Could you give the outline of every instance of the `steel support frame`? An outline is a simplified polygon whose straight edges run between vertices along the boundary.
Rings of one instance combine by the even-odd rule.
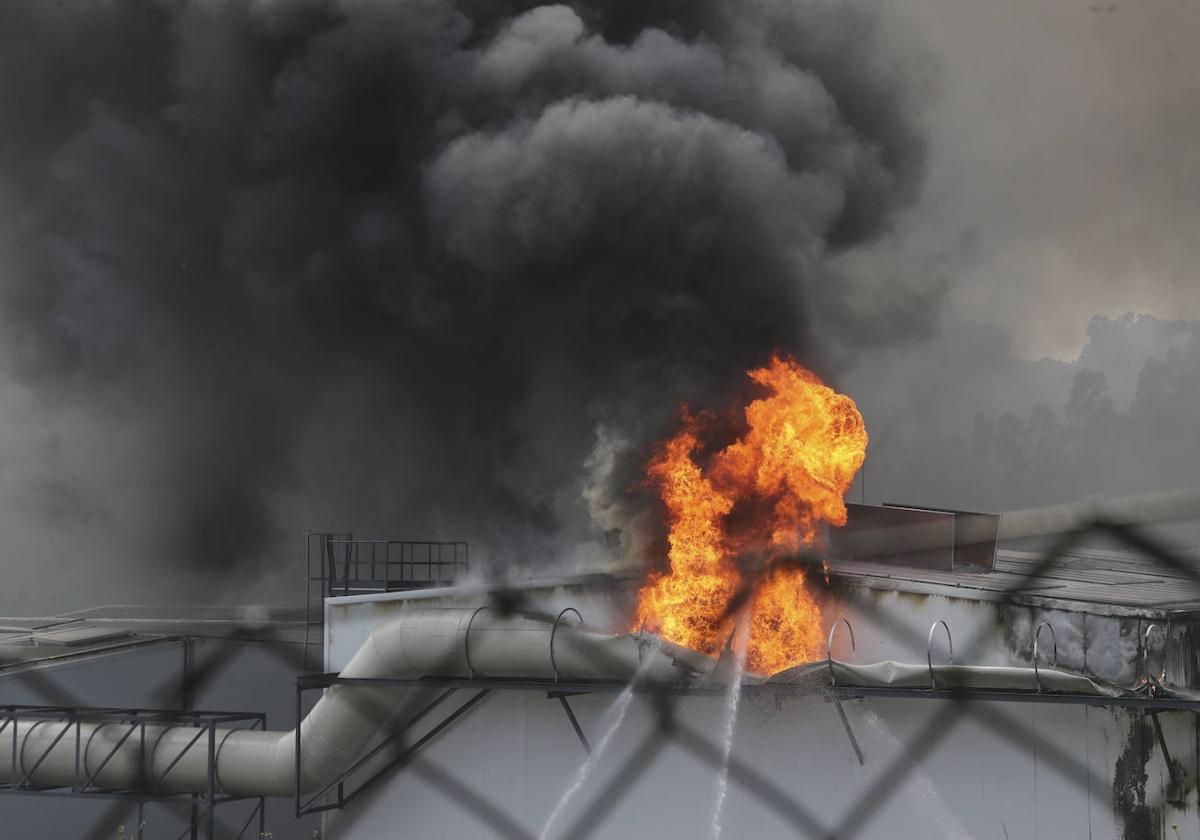
[[[53,706],[0,705],[0,738],[9,736],[10,782],[0,785],[0,794],[87,797],[138,802],[140,816],[143,803],[192,796],[196,816],[188,830],[198,838],[202,808],[207,837],[213,837],[216,806],[229,802],[259,799],[238,836],[242,837],[257,815],[260,833],[265,829],[265,803],[262,797],[219,796],[216,779],[217,726],[250,721],[250,728],[266,728],[265,714],[110,708],[79,709]],[[576,694],[621,692],[626,684],[615,680],[573,681],[446,677],[408,678],[346,678],[332,673],[301,676],[296,682],[296,758],[295,799],[297,816],[345,807],[392,770],[411,761],[416,753],[496,690],[538,691],[559,700],[585,751],[591,748],[566,698]],[[331,783],[306,799],[301,792],[301,733],[304,693],[337,685],[362,685],[444,689],[440,694]],[[1113,697],[1020,691],[807,686],[769,683],[743,687],[746,692],[820,695],[834,701],[878,697],[1075,704],[1139,708],[1151,714],[1171,710],[1200,712],[1200,701],[1166,697]],[[192,726],[198,731],[162,773],[148,785],[117,791],[93,789],[96,778],[124,743],[137,734],[141,754],[145,756],[145,728],[149,725]],[[459,690],[475,690],[474,694],[411,745],[350,791],[345,787],[348,779]],[[179,760],[206,736],[208,789],[202,794],[161,794],[157,789]],[[31,780],[48,755],[70,733],[75,743],[75,766],[72,786],[37,787]],[[65,724],[47,749],[18,778],[19,726],[23,720]],[[96,768],[84,776],[82,723],[114,724],[129,727]],[[643,685],[638,687],[638,693],[690,696],[719,696],[721,687]],[[336,802],[317,804],[336,789]]]
[[[474,694],[444,717],[424,734],[381,767],[373,771],[352,789],[347,786],[351,778],[386,749],[397,745],[405,734],[458,691],[458,686],[449,686],[344,771],[316,792],[306,794],[302,787],[302,742],[303,698],[306,692],[342,684],[401,685],[405,682],[386,679],[365,679],[343,678],[336,674],[302,675],[297,681],[294,768],[294,798],[297,817],[332,810],[340,810],[371,788],[392,771],[410,762],[417,753],[491,694],[491,688],[477,688]],[[322,802],[333,795],[333,801]]]
[[[872,697],[991,702],[1019,702],[1141,708],[1150,711],[1182,710],[1200,713],[1200,700],[1177,697],[1122,696],[1118,697],[1024,690],[975,689],[967,687],[921,688],[810,685],[769,682],[742,686],[744,694],[776,694],[798,696],[810,695],[849,700]],[[537,691],[546,693],[549,698],[594,693],[621,693],[629,683],[619,680],[564,680],[521,678],[455,677],[387,678],[359,678],[341,677],[336,673],[303,675],[297,682],[305,690],[338,685],[390,686],[413,688],[440,688]],[[725,686],[664,684],[644,681],[635,686],[635,693],[644,695],[699,696],[725,696]]]
[[[581,727],[568,701],[567,695],[560,693],[557,697],[583,748],[586,754],[590,755],[593,750]]]
[[[221,796],[217,790],[216,775],[217,726],[249,722],[248,729],[266,729],[266,716],[261,713],[108,708],[71,708],[55,706],[3,705],[0,709],[0,738],[12,732],[7,744],[10,752],[10,782],[0,785],[0,795],[31,795],[123,800],[138,803],[137,837],[142,838],[142,817],[145,803],[192,797],[192,820],[182,836],[199,837],[202,808],[205,837],[215,840],[215,808],[228,802],[258,799],[257,804],[238,836],[239,840],[257,815],[260,835],[265,831],[265,797]],[[193,726],[198,732],[161,775],[148,784],[121,790],[96,789],[92,786],[104,768],[124,744],[136,734],[139,740],[139,754],[146,759],[146,729],[147,725]],[[198,743],[207,734],[208,778],[207,790],[203,794],[160,793],[157,788],[182,757]],[[68,786],[34,786],[31,779],[48,756],[69,733],[74,741],[74,763],[72,784]],[[28,770],[18,777],[18,757],[23,745],[17,737],[21,722],[63,723],[61,730]],[[86,722],[129,727],[95,767],[85,775],[82,727]]]
[[[409,762],[415,754],[493,691],[511,690],[545,692],[548,699],[558,699],[586,753],[592,749],[567,699],[578,694],[621,692],[628,684],[619,680],[565,681],[545,679],[514,679],[467,677],[373,678],[342,677],[335,673],[301,675],[296,682],[296,713],[294,783],[295,816],[342,809],[393,770]],[[334,685],[437,689],[444,690],[397,729],[320,790],[306,795],[302,788],[302,748],[301,723],[304,717],[303,698],[307,691],[326,689]],[[1181,698],[1155,697],[1114,697],[1029,691],[978,690],[965,688],[919,689],[765,683],[742,687],[748,693],[820,696],[835,703],[860,764],[864,758],[842,709],[842,701],[873,697],[940,700],[1049,703],[1140,708],[1151,714],[1159,711],[1178,710],[1200,713],[1200,701]],[[402,736],[459,690],[475,690],[475,694],[380,769],[374,771],[354,789],[347,789],[348,780],[386,749],[395,746]],[[639,694],[722,697],[724,687],[641,684],[634,688]]]

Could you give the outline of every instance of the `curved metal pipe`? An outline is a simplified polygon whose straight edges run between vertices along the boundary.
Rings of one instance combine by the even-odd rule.
[[[540,618],[500,615],[473,608],[411,609],[373,631],[341,673],[342,677],[504,677],[630,680],[641,669],[646,680],[670,682],[697,675],[707,658],[666,647],[643,653],[634,635],[610,636]],[[95,773],[95,789],[127,789],[153,785],[162,792],[203,792],[208,790],[208,751],[192,726],[145,725],[145,737],[119,741],[126,729],[107,723],[79,723],[80,764],[86,776]],[[404,695],[393,688],[339,685],[330,687],[301,723],[301,792],[317,790],[347,769],[398,709]],[[292,796],[295,791],[295,732],[217,728],[215,781],[221,793],[248,796]],[[73,786],[76,772],[76,739],[66,736],[71,723],[20,722],[0,740],[0,784],[28,783],[41,786]]]

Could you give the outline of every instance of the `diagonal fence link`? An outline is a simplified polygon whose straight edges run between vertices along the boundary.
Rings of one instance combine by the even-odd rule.
[[[411,725],[440,689],[428,688],[406,689],[399,687],[363,687],[351,685],[337,686],[338,691],[343,692],[347,702],[363,715],[379,716],[375,713],[382,711],[385,722],[372,750],[384,749],[395,759],[421,746],[421,738],[412,736]],[[553,619],[533,607],[527,593],[514,587],[500,586],[488,593],[486,606],[504,618],[520,615]],[[450,673],[457,660],[453,653],[447,653],[430,667],[430,676]],[[382,771],[381,778],[404,771],[413,760],[398,762]],[[395,705],[388,707],[390,702],[385,697],[396,695]]]
[[[728,761],[729,777],[758,798],[792,826],[802,836],[813,838],[824,838],[828,836],[828,830],[814,813],[773,782],[769,778],[735,756],[731,756]],[[724,760],[722,750],[694,729],[681,722],[677,722],[671,734],[673,742],[718,771]]]
[[[913,772],[966,719],[1030,751],[1035,743],[1039,759],[1055,769],[1062,778],[1086,792],[1102,784],[1085,762],[1053,743],[1044,741],[1026,724],[990,704],[973,701],[968,685],[946,701],[954,705],[933,717],[910,741],[870,788],[857,798],[841,822],[826,834],[819,819],[747,765],[735,760],[730,769],[731,775],[748,792],[764,801],[803,835],[842,838],[857,837]],[[1200,571],[1132,524],[1098,517],[1095,521],[1061,531],[1053,544],[999,597],[999,604],[1014,604],[1033,582],[1044,577],[1092,532],[1105,533],[1160,564],[1200,585]],[[790,558],[754,571],[726,606],[725,614],[730,617],[748,603],[761,580],[780,565],[798,565],[810,571],[817,565],[812,558]],[[712,766],[719,758],[720,750],[678,720],[666,737]],[[897,638],[915,648],[924,643],[911,628],[886,610],[874,609],[870,616]],[[961,648],[960,657],[971,662],[989,636],[980,631]],[[593,803],[594,817],[602,817],[601,802],[625,794],[628,784],[604,791]]]
[[[822,838],[852,838],[859,835],[896,795],[913,772],[967,720],[1029,751],[1036,743],[1037,755],[1067,781],[1089,791],[1102,784],[1085,762],[1057,745],[1043,740],[1027,724],[996,708],[996,704],[974,700],[969,685],[952,690],[943,707],[907,743],[866,790],[851,803],[842,819],[831,827],[770,778],[735,755],[729,762],[730,777],[748,794],[758,798],[802,836]],[[664,691],[646,695],[657,705],[659,725],[635,747],[562,836],[590,838],[651,768],[664,746],[675,745],[715,770],[723,759],[721,749],[676,716],[678,697]],[[998,599],[999,604],[1015,604],[1032,584],[1045,576],[1091,533],[1105,533],[1148,556],[1152,560],[1200,584],[1200,572],[1131,523],[1102,520],[1061,531],[1056,540]],[[440,767],[433,773],[445,794],[493,825],[500,837],[528,836],[503,813],[492,811],[485,800]],[[781,560],[753,571],[725,607],[728,616],[747,606],[760,582],[780,566],[800,566],[810,572],[819,567],[817,557],[800,557]],[[871,619],[894,639],[917,651],[926,643],[900,616],[878,607],[871,612]],[[554,617],[532,608],[520,592],[502,591],[488,602],[493,609],[548,619]],[[980,631],[960,647],[959,658],[971,662],[989,637]],[[417,759],[410,768],[423,774],[428,763]]]
[[[498,805],[476,791],[460,779],[457,775],[446,770],[436,763],[424,757],[416,757],[408,767],[442,795],[448,797],[465,810],[474,814],[501,837],[517,840],[535,840],[535,835],[528,831]]]
[[[979,699],[969,684],[938,691],[933,713],[885,764],[870,784],[849,802],[844,813],[832,824],[752,762],[734,754],[728,760],[728,775],[745,795],[752,796],[783,820],[799,837],[844,839],[861,836],[926,761],[968,722],[1035,755],[1067,783],[1089,792],[1111,781],[1098,778],[1087,761],[1040,735],[1026,722],[999,708],[1000,704]],[[603,827],[624,800],[653,769],[664,748],[675,746],[716,773],[724,761],[722,748],[679,716],[679,704],[684,695],[667,687],[647,685],[638,688],[638,698],[650,706],[656,725],[636,742],[587,803],[557,837],[590,838]],[[409,731],[409,724],[438,689],[387,689],[342,685],[337,688],[363,713],[376,711],[381,699],[399,691],[376,744],[388,744],[393,756],[408,756],[390,771],[413,774],[492,829],[496,837],[526,840],[536,836],[483,791],[474,788],[462,773],[451,771],[418,750],[422,744],[419,730]],[[1099,533],[1145,556],[1152,564],[1200,587],[1200,569],[1133,521],[1107,510],[1088,518],[1059,516],[1053,542],[1004,590],[991,600],[997,606],[1029,604],[1022,599],[1090,536]],[[730,618],[749,604],[761,583],[781,568],[802,568],[813,586],[824,586],[823,558],[812,552],[770,561],[747,571],[743,583],[725,605],[724,616]],[[880,604],[863,603],[857,605],[890,640],[918,652],[927,648],[926,640],[904,616]],[[486,607],[503,616],[526,616],[551,621],[556,615],[539,608],[524,589],[499,585],[487,593]],[[956,646],[956,660],[973,663],[993,636],[985,627]],[[220,669],[221,644],[193,675],[189,688],[202,688]],[[108,823],[128,805],[117,802],[96,824]],[[450,671],[454,656],[450,654],[432,669]]]
[[[678,698],[673,692],[648,685],[643,696],[655,711],[658,724],[655,731],[631,758],[627,773],[624,769],[594,801],[607,807],[605,803],[619,798],[648,767],[653,756],[665,746],[664,733],[670,732]],[[556,616],[534,608],[524,591],[501,588],[489,594],[488,605],[502,616],[509,617],[517,615],[552,621]],[[399,751],[408,750],[406,724],[414,708],[427,693],[411,690],[383,734],[383,739],[393,741],[393,749]],[[443,792],[466,809],[479,815],[494,813],[486,800],[467,785],[460,782],[446,787]],[[560,836],[573,838],[586,836],[603,821],[603,814],[593,814],[589,808],[576,824]],[[430,775],[430,762],[421,763],[421,756],[416,756],[404,764],[384,771],[384,775],[414,769],[421,775]],[[506,817],[496,816],[495,828],[503,827],[502,834],[509,837],[524,836],[511,824],[505,822]],[[436,673],[442,665],[448,670],[455,660],[452,654],[448,654],[431,670]],[[621,661],[614,655],[602,650],[595,653],[614,666]],[[443,778],[447,772],[439,768],[431,772]],[[355,703],[361,703],[360,695],[351,695]],[[412,745],[419,746],[420,738]],[[637,680],[636,674],[630,683]]]
[[[1095,523],[1094,528],[1132,549],[1148,556],[1158,564],[1167,568],[1200,585],[1200,568],[1180,557],[1160,540],[1150,536],[1143,529],[1128,523],[1122,523],[1107,519],[1102,519]]]
[[[1036,744],[1037,758],[1050,764],[1062,778],[1086,794],[1104,783],[1095,777],[1088,765],[1050,741],[1042,739],[1029,725],[1015,719],[990,703],[973,698],[968,687],[955,690],[953,696],[944,701],[952,705],[949,710],[935,712],[924,726],[911,738],[903,752],[894,758],[875,783],[857,799],[830,838],[853,838],[868,826],[870,821],[900,790],[904,782],[963,722],[971,721],[1032,753],[1031,744]]]
[[[910,742],[905,752],[883,775],[877,783],[860,796],[847,818],[832,836],[842,838],[854,837],[898,789],[901,777],[907,776],[923,758],[929,755],[965,716],[1029,750],[1028,744],[1038,744],[1039,757],[1048,759],[1066,780],[1086,791],[1093,782],[1089,768],[1054,745],[1041,740],[1031,728],[985,703],[971,702],[967,690],[962,690],[950,701],[954,704],[949,711],[933,719]],[[1114,525],[1104,520],[1098,520],[1085,527],[1062,532],[1051,546],[999,599],[999,604],[1013,604],[1031,583],[1051,570],[1093,530],[1118,529],[1124,533],[1138,530],[1131,524]],[[964,661],[972,661],[990,636],[982,630],[970,638],[960,654]],[[1168,562],[1174,569],[1184,565],[1182,561],[1172,556]],[[1191,576],[1200,584],[1200,575],[1191,569]],[[871,617],[876,617],[882,610],[876,610]]]
[[[622,763],[612,777],[586,808],[560,837],[566,840],[587,840],[611,815],[617,802],[632,789],[643,775],[650,770],[662,749],[667,745],[672,736],[670,725],[660,720],[658,725],[646,736],[641,743]]]
[[[1064,556],[1086,538],[1087,530],[1066,532],[1060,535],[1051,547],[1007,589],[993,603],[1000,606],[1016,605],[1018,596],[1026,592],[1029,585],[1045,575],[1061,562]],[[991,637],[987,630],[983,629],[973,635],[961,649],[960,655],[964,661],[973,661],[980,652],[983,646]]]
[[[60,683],[41,666],[36,664],[26,664],[26,659],[18,653],[0,651],[0,678],[24,684],[26,688],[46,700],[48,704],[68,708],[79,708],[87,705],[81,696]],[[3,672],[7,668],[20,668],[9,673]]]
[[[879,782],[860,797],[848,818],[833,835],[840,838],[854,836],[895,792],[902,778],[937,746],[965,716],[1008,740],[1022,745],[1037,744],[1038,757],[1054,766],[1062,777],[1085,791],[1098,784],[1087,765],[1054,744],[1043,740],[1027,725],[988,704],[971,702],[968,694],[964,693],[952,700],[954,705],[948,713],[933,720],[911,741],[897,764],[884,773]],[[1144,533],[1134,524],[1099,518],[1084,527],[1063,532],[1051,547],[1002,595],[999,604],[1013,604],[1031,582],[1045,575],[1092,531],[1106,533],[1147,555],[1153,561],[1182,574],[1200,585],[1200,572]],[[987,631],[980,631],[971,638],[963,650],[966,661],[972,661],[988,637]]]
[[[303,671],[305,649],[302,643],[286,638],[281,631],[268,628],[252,628],[259,635],[254,638],[240,637],[236,635],[241,630],[235,629],[222,636],[212,636],[198,637],[211,644],[211,649],[204,652],[203,659],[191,665],[182,681],[169,678],[151,692],[157,705],[170,706],[186,706],[186,698],[196,698],[214,680],[222,675],[223,671],[236,653],[247,644],[254,644],[258,650],[266,652],[290,670]]]
[[[1085,793],[1096,787],[1102,787],[1108,780],[1097,778],[1086,761],[1082,761],[1050,740],[1039,738],[1037,733],[1027,724],[1014,718],[1011,714],[998,708],[990,708],[984,713],[975,712],[972,718],[982,726],[1010,742],[1025,744],[1036,743],[1039,761],[1044,760],[1057,771],[1061,777],[1069,781]]]
[[[736,756],[730,760],[729,775],[746,793],[755,796],[787,822],[801,836],[824,838],[851,838],[859,835],[900,789],[911,773],[967,719],[999,736],[1025,747],[1037,742],[1038,757],[1053,767],[1062,777],[1085,788],[1099,785],[1086,764],[1057,745],[1037,740],[1037,733],[991,704],[972,702],[968,686],[944,702],[952,705],[933,717],[906,745],[867,790],[854,801],[841,821],[830,827],[769,778]],[[650,768],[664,747],[672,743],[715,769],[721,760],[721,750],[704,736],[677,719],[675,707],[679,698],[665,691],[647,695],[657,706],[659,724],[631,753],[562,836],[584,838],[592,836]],[[1200,584],[1200,572],[1130,524],[1099,521],[1092,526],[1067,531],[1000,597],[1000,603],[1013,603],[1035,581],[1045,576],[1092,530],[1106,533],[1147,555],[1156,562]],[[532,835],[498,807],[450,772],[419,755],[405,769],[423,777],[453,801],[492,827],[498,837],[525,838]],[[488,606],[503,615],[521,614],[548,620],[554,617],[532,607],[526,595],[518,590],[501,589],[489,595]],[[872,611],[871,619],[894,638],[919,651],[925,641],[898,616],[883,608]],[[800,565],[811,571],[818,565],[812,558],[796,558],[763,567],[750,577],[750,584],[738,591],[727,606],[729,615],[746,606],[759,582],[781,565]],[[960,657],[970,662],[988,637],[981,631],[961,647]],[[408,717],[422,692],[412,692],[393,719],[396,724]]]
[[[850,807],[841,822],[826,836],[830,839],[844,840],[855,836],[868,825],[870,821],[900,790],[903,780],[919,767],[920,762],[930,755],[951,733],[959,724],[967,711],[967,703],[962,696],[957,696],[948,701],[952,704],[948,711],[933,713],[925,724],[910,741],[905,749],[885,768],[876,781],[865,790]]]

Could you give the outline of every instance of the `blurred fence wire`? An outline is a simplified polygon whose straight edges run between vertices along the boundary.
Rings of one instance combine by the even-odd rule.
[[[929,718],[887,762],[839,817],[821,813],[789,791],[789,780],[774,777],[743,757],[727,755],[722,745],[684,720],[678,709],[685,696],[645,686],[638,696],[651,705],[653,725],[597,790],[588,791],[572,821],[564,820],[549,836],[582,840],[600,832],[622,801],[650,771],[666,747],[674,745],[717,774],[723,769],[737,795],[755,797],[801,837],[846,840],[858,837],[899,793],[918,767],[968,720],[1025,751],[1033,751],[1069,783],[1091,791],[1102,783],[1078,756],[1037,735],[1029,723],[991,703],[978,702],[969,684],[939,689]],[[1174,549],[1150,528],[1154,524],[1200,517],[1200,490],[1187,490],[1092,503],[1005,513],[1001,518],[1000,539],[1047,538],[1051,540],[1025,572],[993,599],[999,605],[1014,604],[1084,541],[1100,534],[1200,590],[1200,571],[1195,558]],[[386,735],[389,774],[404,773],[419,776],[490,829],[496,837],[534,840],[536,833],[511,815],[506,803],[494,801],[462,775],[420,751],[431,741],[411,738],[407,724],[431,702],[429,691],[412,690]],[[938,535],[920,525],[882,529],[857,535],[856,551],[863,556],[929,548]],[[869,617],[879,628],[913,650],[926,650],[928,640],[894,612],[876,604]],[[503,615],[542,615],[521,589],[498,587],[489,593],[487,606]],[[219,675],[223,650],[219,646],[190,676],[183,694],[194,694]],[[56,687],[44,672],[30,671],[22,679],[61,705],[77,705],[81,699]],[[97,820],[89,837],[116,837],[115,826],[127,814],[128,802],[117,802]],[[989,640],[986,628],[955,647],[955,661],[973,663]],[[751,576],[729,602],[726,612],[731,617],[752,598],[759,579],[775,567],[770,566]],[[815,554],[776,561],[818,571],[825,559]],[[830,686],[825,697],[839,704],[849,696]],[[221,825],[218,836],[239,836],[234,828]],[[591,749],[581,730],[576,729],[585,748]]]

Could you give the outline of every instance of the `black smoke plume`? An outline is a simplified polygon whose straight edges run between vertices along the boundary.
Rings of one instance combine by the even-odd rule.
[[[588,554],[587,545],[629,545],[626,493],[648,441],[664,435],[679,400],[719,400],[741,386],[742,373],[778,349],[821,367],[821,354],[805,339],[815,318],[827,332],[870,336],[869,317],[858,318],[821,262],[878,236],[920,185],[923,150],[905,56],[895,52],[870,13],[854,5],[774,0],[638,0],[541,6],[485,0],[7,3],[0,11],[0,209],[0,308],[7,373],[3,478],[7,526],[30,564],[57,553],[63,564],[165,563],[182,582],[238,564],[252,577],[299,552],[301,531],[335,526],[417,538],[471,538],[478,558],[535,564]]]

